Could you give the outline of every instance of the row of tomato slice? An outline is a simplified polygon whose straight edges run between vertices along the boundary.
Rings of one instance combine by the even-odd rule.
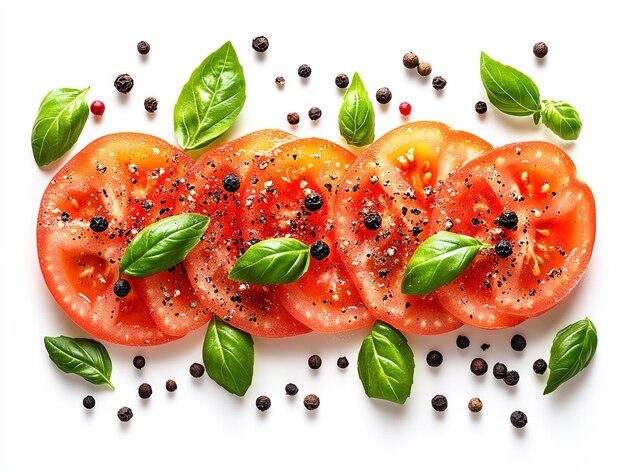
[[[591,256],[595,234],[595,203],[590,189],[578,178],[574,164],[563,150],[546,142],[517,143],[495,148],[477,136],[434,122],[413,122],[395,129],[374,142],[359,158],[342,146],[317,138],[300,139],[279,130],[261,130],[212,149],[195,162],[184,152],[153,136],[128,132],[100,137],[77,154],[55,176],[44,193],[38,218],[37,243],[41,269],[49,290],[63,310],[81,327],[99,339],[129,345],[154,345],[174,340],[207,323],[213,314],[252,334],[265,337],[286,337],[314,331],[331,333],[364,327],[380,319],[407,333],[438,334],[454,330],[464,323],[484,328],[506,328],[549,310],[572,290],[583,274]],[[187,211],[211,216],[209,230],[184,262],[163,273],[141,279],[129,278],[132,290],[126,298],[117,298],[112,289],[118,277],[118,264],[126,246],[141,229],[158,219]],[[493,245],[503,238],[513,244],[513,254],[505,259],[483,251],[459,278],[428,296],[404,295],[400,285],[408,261],[420,242],[441,229],[466,234]],[[328,258],[312,261],[309,271],[298,282],[276,286],[260,286],[228,280],[228,273],[240,255],[257,240],[293,236],[308,244],[323,240],[331,248]],[[510,230],[497,224],[502,211],[515,211],[519,224]],[[309,210],[304,199],[313,192],[322,196],[322,208]],[[105,216],[109,227],[98,233],[90,227],[93,216]],[[233,192],[232,175],[239,179],[239,188]],[[223,184],[229,174],[230,185]]]

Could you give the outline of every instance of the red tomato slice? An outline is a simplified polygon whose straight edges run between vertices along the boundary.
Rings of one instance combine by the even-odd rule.
[[[186,172],[192,161],[187,155],[161,139],[143,134],[124,133],[106,136],[93,141],[66,164],[54,177],[43,195],[38,219],[37,242],[40,265],[46,284],[56,301],[72,320],[95,337],[110,342],[136,346],[160,344],[175,339],[158,328],[150,315],[153,298],[148,298],[141,289],[139,280],[130,278],[131,294],[119,299],[113,292],[113,286],[118,277],[118,263],[132,237],[145,226],[171,213],[179,194],[176,183]],[[98,233],[89,226],[95,215],[103,216],[109,225]]]
[[[593,195],[588,186],[579,179],[574,163],[562,149],[547,142],[525,142],[500,147],[466,164],[449,178],[436,198],[431,233],[446,228],[454,232],[470,235],[495,246],[499,241],[509,241],[513,253],[505,258],[498,257],[493,250],[485,253],[481,252],[463,274],[450,284],[437,290],[437,298],[447,310],[466,323],[485,328],[503,327],[546,312],[568,295],[580,280],[590,260],[595,238],[595,205]],[[506,211],[516,213],[518,224],[509,230],[495,220],[507,220],[500,215]]]
[[[294,317],[315,331],[329,333],[356,329],[373,323],[374,319],[368,312],[351,279],[339,259],[338,249],[333,230],[333,217],[337,188],[347,170],[356,158],[353,153],[334,143],[318,138],[295,140],[279,147],[271,158],[258,160],[247,181],[245,190],[246,200],[243,233],[246,240],[280,237],[294,237],[313,247],[309,270],[299,281],[276,287],[281,301]],[[328,250],[329,255],[319,260],[314,257],[321,258],[323,250]],[[327,245],[322,250],[316,249],[315,243]]]
[[[404,295],[401,291],[401,282],[407,264],[417,246],[428,233],[433,195],[446,176],[465,162],[491,149],[490,144],[471,134],[453,130],[444,124],[433,122],[414,122],[397,128],[378,139],[355,163],[348,171],[339,191],[336,206],[336,238],[343,254],[342,259],[367,306],[374,316],[406,332],[421,334],[438,334],[456,329],[461,323],[442,308],[433,295],[425,296]]]
[[[250,242],[242,233],[242,212],[246,202],[243,196],[244,184],[252,166],[258,161],[270,158],[278,146],[293,139],[292,135],[276,130],[262,130],[235,140],[207,153],[196,162],[186,179],[190,191],[186,194],[177,207],[177,212],[197,212],[211,217],[211,222],[205,237],[187,257],[184,263],[190,281],[202,303],[219,316],[241,330],[263,337],[284,337],[310,332],[309,328],[293,318],[280,302],[274,288],[251,285],[229,280],[228,273]],[[229,174],[235,175],[240,187],[234,191],[229,191],[225,188],[224,179]]]

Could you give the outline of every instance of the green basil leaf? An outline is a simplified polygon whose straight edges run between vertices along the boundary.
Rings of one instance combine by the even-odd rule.
[[[229,392],[238,396],[243,396],[251,385],[253,373],[254,359],[254,345],[251,335],[233,327],[214,315],[209,324],[203,345],[203,362],[209,377]]]
[[[402,333],[387,324],[377,320],[372,331],[363,341],[358,356],[358,374],[366,393],[368,397],[382,399],[401,404],[405,403],[410,394],[413,380],[415,366],[413,353]]]
[[[50,91],[44,98],[40,105],[31,133],[31,146],[36,163],[40,167],[47,165],[58,159],[70,149],[77,141],[88,118],[89,110],[85,97],[90,88],[81,89],[63,88]]]
[[[274,238],[261,241],[253,245],[239,258],[229,274],[229,279],[263,285],[282,284],[294,282],[301,278],[308,269],[310,261],[309,253],[310,247],[295,238]]]
[[[66,373],[71,373],[76,374],[82,377],[87,381],[94,384],[107,384],[111,389],[115,389],[110,380],[112,371],[112,365],[110,357],[105,347],[100,343],[91,339],[79,338],[72,338],[64,336],[54,337],[45,336],[44,341],[45,347],[51,359],[59,369]]]
[[[236,119],[244,105],[246,97],[246,85],[243,70],[232,43],[228,41],[205,59],[193,72],[181,92],[174,108],[174,126],[177,139],[184,150],[201,148],[225,132]]]
[[[146,277],[163,271],[183,261],[186,256],[197,244],[208,228],[210,218],[199,214],[190,213],[168,217],[149,225],[139,232],[127,247],[119,265],[120,275],[128,275],[136,277]]]
[[[402,282],[402,293],[413,295],[426,295],[438,288],[451,282],[466,269],[480,249],[490,247],[471,237],[450,232],[442,231],[433,235],[420,244],[409,261]]]
[[[499,110],[509,115],[520,116],[531,115],[541,110],[539,89],[532,79],[518,70],[494,60],[485,53],[481,51],[480,66],[480,76],[490,102]]]
[[[582,122],[578,113],[572,105],[561,101],[544,101],[544,107],[541,113],[543,124],[561,138],[565,140],[576,140],[580,134],[582,126]]]
[[[549,366],[550,372],[545,390],[543,394],[549,394],[584,369],[590,362],[595,353],[598,341],[596,329],[594,325],[588,317],[569,325],[562,329],[557,333],[552,345],[550,353]]]
[[[350,85],[344,96],[343,102],[340,109],[338,118],[340,134],[346,139],[348,144],[360,147],[370,144],[374,141],[375,133],[375,121],[374,108],[362,81],[358,73],[355,72]]]

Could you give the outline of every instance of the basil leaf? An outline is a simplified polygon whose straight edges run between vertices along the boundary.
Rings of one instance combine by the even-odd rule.
[[[374,108],[362,81],[358,73],[355,72],[353,78],[349,87],[345,94],[339,113],[339,129],[341,134],[346,140],[348,144],[360,147],[370,144],[374,141],[375,133],[375,121]]]
[[[413,353],[402,333],[387,324],[377,320],[372,331],[363,341],[358,356],[358,374],[368,397],[382,399],[401,404],[405,403],[410,394],[413,380],[415,366]]]
[[[58,159],[70,149],[77,141],[88,118],[89,110],[85,97],[90,87],[81,90],[69,88],[63,88],[50,91],[41,102],[31,133],[31,146],[36,163],[40,167],[47,165]]]
[[[549,394],[584,369],[590,362],[595,353],[598,343],[596,328],[589,318],[586,318],[569,325],[562,329],[557,333],[552,345],[550,353],[549,366],[550,372],[546,387],[543,394]]]
[[[263,285],[282,284],[294,282],[301,278],[308,269],[310,261],[309,253],[310,249],[307,245],[294,238],[274,238],[261,241],[251,246],[238,260],[229,273],[229,279]]]
[[[243,396],[251,385],[253,373],[254,359],[254,349],[253,340],[250,334],[240,331],[214,315],[209,324],[203,345],[203,362],[209,377],[226,390],[238,396]]]
[[[420,244],[409,261],[402,282],[402,293],[413,295],[426,295],[438,288],[451,282],[463,272],[470,264],[480,249],[490,247],[471,237],[450,232],[442,231],[433,235]]]
[[[561,138],[565,140],[576,140],[580,134],[582,126],[582,122],[578,113],[572,105],[561,101],[544,101],[544,107],[541,114],[544,125]]]
[[[490,102],[498,109],[504,113],[516,116],[522,116],[531,115],[541,110],[539,89],[532,79],[518,70],[494,60],[485,53],[481,51],[480,66],[480,76]]]
[[[210,218],[199,214],[190,213],[167,217],[148,226],[139,232],[127,247],[119,265],[120,275],[128,275],[136,277],[146,277],[163,271],[183,261],[186,256],[197,244],[208,228]]]
[[[236,119],[244,105],[246,97],[246,85],[242,67],[231,42],[228,41],[205,59],[193,72],[187,82],[183,87],[174,108],[174,126],[177,139],[184,150],[201,148],[225,132]]]
[[[71,373],[76,374],[82,377],[87,381],[94,384],[107,384],[111,389],[115,389],[110,380],[112,369],[112,365],[110,357],[105,347],[100,343],[91,339],[79,338],[72,338],[64,336],[54,337],[45,336],[44,341],[45,347],[51,359],[59,369],[66,373]]]

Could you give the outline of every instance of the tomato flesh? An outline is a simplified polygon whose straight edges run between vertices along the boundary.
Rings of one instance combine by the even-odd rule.
[[[401,291],[401,282],[407,263],[418,245],[428,234],[432,203],[441,181],[462,164],[492,148],[488,143],[468,133],[453,130],[444,124],[433,122],[413,122],[395,129],[377,140],[354,164],[347,172],[338,194],[336,209],[336,239],[341,248],[342,260],[370,311],[374,316],[406,332],[421,334],[438,334],[453,330],[462,325],[457,319],[442,308],[433,295],[423,296],[404,295]],[[380,227],[367,227],[366,220],[374,218],[380,215]]]
[[[546,142],[526,142],[500,147],[464,165],[448,179],[436,198],[431,232],[446,229],[471,236],[494,246],[502,240],[511,244],[514,253],[504,258],[497,256],[494,250],[480,252],[467,270],[453,282],[437,291],[437,298],[443,306],[465,323],[487,328],[507,327],[550,310],[571,291],[581,278],[589,262],[595,238],[595,204],[590,188],[578,178],[572,159],[561,149]],[[496,222],[503,211],[513,211],[519,220],[517,226],[510,229],[504,228]]]

